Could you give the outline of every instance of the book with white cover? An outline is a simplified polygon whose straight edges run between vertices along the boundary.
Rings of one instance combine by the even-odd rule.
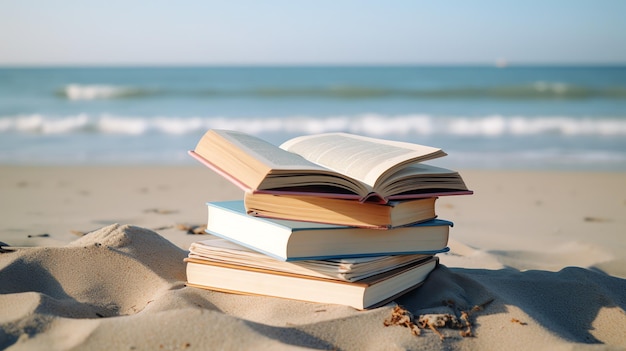
[[[247,214],[242,200],[233,201],[211,202],[207,204],[208,210],[207,233],[220,237],[283,261],[302,260],[316,260],[332,258],[410,254],[434,254],[447,251],[448,236],[452,222],[436,219],[411,225],[384,230],[317,223],[274,219],[251,216]]]

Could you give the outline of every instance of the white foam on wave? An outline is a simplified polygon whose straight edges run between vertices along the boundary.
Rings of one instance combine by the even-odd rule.
[[[31,115],[23,115],[11,117],[0,117],[0,132],[36,133],[41,134],[52,134],[71,133],[83,130],[90,124],[90,118],[87,114],[82,114],[67,116],[60,118],[52,118],[37,114]]]
[[[273,117],[247,117],[243,118],[219,117],[121,116],[108,114],[94,115],[82,114],[59,117],[34,114],[0,117],[0,133],[29,133],[52,134],[91,133],[137,135],[153,133],[180,135],[202,132],[212,128],[238,130],[252,134],[274,133],[297,134],[307,134],[340,131],[377,136],[419,136],[442,135],[466,137],[494,137],[548,135],[606,137],[626,136],[626,118],[584,118],[551,116],[543,117],[506,116],[496,115],[477,117],[458,116],[454,117],[442,117],[420,114],[398,115],[365,114],[359,115],[344,115],[320,117],[308,116]]]
[[[534,89],[539,92],[550,92],[561,95],[566,93],[571,88],[568,84],[559,82],[536,81],[533,85]]]
[[[508,120],[508,127],[510,134],[518,135],[525,134],[547,134],[545,133],[568,135],[626,135],[626,122],[622,120],[612,119],[593,119],[589,118],[581,119],[574,119],[566,117],[555,117],[536,119],[531,119],[520,117],[515,117]]]
[[[108,115],[104,115],[95,122],[99,131],[109,134],[119,134],[142,135],[149,129],[149,122],[145,118],[135,117],[128,117],[122,118]]]
[[[360,134],[378,135],[380,136],[392,134],[407,135],[429,135],[437,132],[437,128],[435,119],[426,115],[407,115],[389,116],[387,117],[375,114],[361,116],[356,123],[350,123],[348,130],[353,133]]]
[[[64,87],[63,93],[69,100],[85,100],[110,99],[131,95],[137,90],[127,87],[107,85],[92,85],[70,84]]]
[[[546,117],[506,117],[498,115],[476,118],[459,117],[446,119],[442,123],[449,126],[449,134],[473,136],[503,136],[510,135],[514,136],[529,135],[559,135],[574,136],[579,135],[615,136],[626,135],[626,120],[614,118],[588,118],[556,117],[552,116]]]

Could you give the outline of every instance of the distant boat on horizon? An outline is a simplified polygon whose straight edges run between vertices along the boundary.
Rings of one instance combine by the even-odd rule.
[[[508,66],[508,61],[504,58],[497,58],[495,62],[495,66],[499,68],[504,68]]]

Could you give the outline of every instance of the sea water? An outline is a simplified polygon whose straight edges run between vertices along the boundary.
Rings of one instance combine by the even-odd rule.
[[[290,67],[214,67],[0,68],[0,164],[153,164],[178,165],[195,163],[185,152],[193,148],[204,132],[211,128],[233,129],[250,133],[277,144],[297,135],[340,131],[442,147],[448,156],[431,164],[460,169],[550,169],[626,171],[626,67],[416,67]]]

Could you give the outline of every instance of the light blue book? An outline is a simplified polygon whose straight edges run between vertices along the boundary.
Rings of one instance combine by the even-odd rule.
[[[208,212],[207,233],[220,237],[283,261],[304,260],[318,260],[336,258],[359,257],[408,254],[434,254],[448,251],[447,246],[450,228],[453,224],[449,221],[436,219],[412,225],[385,230],[363,228],[308,222],[272,219],[252,216],[246,213],[243,201],[208,202]]]

